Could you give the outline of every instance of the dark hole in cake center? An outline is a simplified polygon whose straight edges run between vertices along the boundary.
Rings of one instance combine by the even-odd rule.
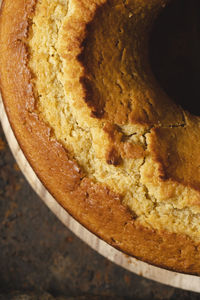
[[[194,114],[200,116],[200,0],[174,0],[170,5],[165,8],[156,21],[151,35],[150,46],[150,59],[153,72],[160,85],[171,98],[185,109]]]

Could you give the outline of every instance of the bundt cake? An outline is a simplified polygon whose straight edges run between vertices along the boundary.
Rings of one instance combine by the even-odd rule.
[[[9,120],[18,141],[29,162],[45,186],[60,204],[76,219],[95,234],[123,252],[155,265],[173,270],[200,275],[200,118],[185,111],[167,96],[155,79],[150,66],[148,52],[148,45],[151,29],[159,13],[170,0],[3,0],[0,18],[0,88]]]

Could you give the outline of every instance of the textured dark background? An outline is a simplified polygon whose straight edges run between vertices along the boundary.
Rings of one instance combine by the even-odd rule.
[[[82,300],[99,299],[114,299],[118,300],[139,299],[200,299],[200,294],[193,293],[165,286],[132,274],[113,264],[93,251],[60,223],[32,190],[21,173],[11,154],[0,126],[0,300],[7,299],[24,300],[49,299],[77,299]],[[166,9],[157,22],[151,42],[151,49],[150,53],[152,65],[156,76],[167,93],[186,108],[200,115],[199,103],[200,69],[199,48],[200,34],[199,26],[200,18],[200,0],[176,0],[170,7]]]

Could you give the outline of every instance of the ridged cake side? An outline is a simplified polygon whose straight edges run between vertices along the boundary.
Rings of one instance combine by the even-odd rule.
[[[143,226],[135,214],[131,213],[127,206],[122,204],[123,196],[109,188],[107,184],[97,183],[95,177],[88,178],[84,166],[80,167],[73,158],[73,149],[68,151],[64,147],[61,142],[55,138],[55,129],[49,125],[43,113],[39,111],[39,94],[33,84],[37,75],[30,71],[30,56],[27,41],[31,39],[31,25],[36,14],[35,7],[36,0],[4,0],[0,16],[0,87],[9,120],[17,139],[29,162],[40,179],[48,190],[63,207],[75,218],[88,229],[112,245],[133,256],[159,266],[179,271],[196,274],[200,274],[200,245],[197,239],[191,239],[188,235],[172,233],[163,229],[157,230],[150,226]],[[148,192],[157,194],[159,188],[161,192],[172,197],[178,186],[183,188],[187,186],[198,192],[198,187],[194,180],[198,181],[198,173],[195,169],[198,165],[197,149],[199,145],[196,138],[199,130],[198,119],[188,116],[184,121],[182,111],[164,97],[169,104],[168,108],[164,105],[161,112],[152,114],[147,108],[150,103],[145,106],[146,110],[134,124],[134,118],[130,119],[133,125],[123,126],[126,134],[132,131],[132,126],[146,135],[145,153],[144,164],[141,168],[141,181],[144,186],[148,184]],[[64,42],[59,45],[60,53],[71,72],[67,72],[68,76],[79,77],[78,69],[85,76],[83,64],[83,56],[76,59],[83,46],[91,44],[83,42],[86,35],[85,26],[94,16],[94,11],[98,9],[97,1],[80,0],[68,2],[73,6],[67,12],[68,19],[64,18],[64,22],[61,27],[63,36],[58,39]],[[100,110],[100,115],[91,102],[86,85],[87,81],[82,79],[82,83],[77,85],[71,92],[75,93],[80,101],[78,110],[74,108],[74,113],[79,111],[82,116],[85,109],[85,117],[92,113],[92,118],[86,117],[87,122],[102,124],[107,120],[105,105],[101,101]],[[104,130],[109,136],[109,144],[118,149],[119,145],[118,141],[119,133],[118,127],[107,126]],[[156,108],[160,107],[156,101],[161,99],[155,95],[158,91],[152,80],[151,102]],[[174,122],[166,117],[163,127],[159,126],[159,117],[170,110],[174,111],[171,116]],[[189,137],[196,140],[186,152],[181,141]],[[119,162],[111,156],[105,158],[106,164],[114,163],[113,167],[118,168]],[[149,1],[150,5],[155,4],[154,11],[159,10],[164,1]],[[187,172],[178,173],[183,169],[172,166],[183,166],[188,165]],[[138,105],[139,98],[135,96],[131,106]],[[188,163],[190,155],[195,157],[193,166]],[[144,7],[148,2],[138,0],[139,7]],[[68,80],[68,90],[67,95],[69,95],[70,80]],[[70,47],[66,47],[66,42],[70,40]],[[158,150],[164,145],[163,151]],[[171,126],[174,130],[171,136]],[[191,174],[197,174],[191,179]],[[53,1],[46,3],[50,6]],[[147,116],[151,116],[148,123]],[[194,202],[195,197],[189,199]],[[161,143],[164,137],[165,144]],[[195,206],[199,207],[197,200]],[[37,5],[42,5],[39,0]],[[56,33],[58,28],[54,26]],[[175,154],[169,156],[170,152]],[[43,9],[48,11],[48,7]],[[83,101],[88,105],[83,105]],[[105,141],[101,139],[101,144]],[[180,186],[177,182],[182,182]],[[146,133],[149,129],[150,134]]]

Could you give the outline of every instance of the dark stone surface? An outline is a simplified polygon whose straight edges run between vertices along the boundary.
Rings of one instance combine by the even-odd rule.
[[[40,299],[77,299],[81,300],[92,299],[96,300],[113,299],[119,300],[132,299],[198,299],[198,294],[180,290],[162,285],[130,273],[115,265],[96,253],[64,227],[43,203],[30,187],[19,170],[14,160],[6,143],[1,127],[0,128],[0,247],[0,300],[5,299],[25,300]]]
[[[153,33],[151,37],[150,57],[155,76],[160,84],[167,93],[174,101],[185,109],[196,115],[200,116],[200,87],[200,59],[199,55],[200,51],[200,0],[172,0],[170,5],[164,9],[156,21]]]
[[[92,300],[117,299],[115,300],[142,299],[200,299],[199,294],[189,292],[165,286],[130,273],[110,262],[96,253],[64,227],[49,210],[32,190],[19,170],[13,158],[7,145],[1,127],[0,129],[0,300],[6,299],[19,300],[34,300],[38,299],[49,300],[55,299],[60,300],[69,299]],[[192,22],[197,22],[197,17],[193,18],[196,4],[199,8],[199,0],[177,0],[171,9],[171,13],[166,11],[165,16],[160,19],[153,37],[151,55],[154,71],[164,89],[177,101],[189,91],[196,100],[199,96],[199,89],[185,87],[187,92],[183,87],[190,77],[192,86],[194,77],[187,74],[188,68],[188,61],[192,61],[190,65],[190,70],[195,70],[199,75],[200,71],[199,64],[195,64],[195,60],[198,60],[199,51],[191,52],[193,48],[188,46],[196,40],[199,30],[197,25],[193,31],[193,25],[186,26],[187,30],[181,25],[174,32],[169,25],[169,22],[178,22],[182,24],[187,14],[187,8],[186,3],[191,5],[189,12]],[[163,40],[160,35],[164,31],[168,38]],[[197,82],[200,78],[194,75]],[[180,12],[180,4],[184,9]],[[179,14],[174,13],[179,9]],[[160,43],[154,44],[159,39]],[[190,60],[186,59],[189,55]],[[197,42],[197,51],[199,46]]]

